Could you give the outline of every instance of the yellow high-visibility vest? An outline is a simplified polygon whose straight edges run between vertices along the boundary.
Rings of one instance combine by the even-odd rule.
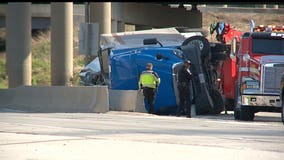
[[[156,88],[160,83],[160,79],[157,74],[155,75],[153,71],[147,70],[148,71],[143,71],[141,75],[140,76],[139,82],[138,86],[139,84],[139,88],[140,90],[142,86],[143,87]]]

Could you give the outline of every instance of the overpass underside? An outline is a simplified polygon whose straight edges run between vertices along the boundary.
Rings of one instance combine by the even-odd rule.
[[[169,6],[151,3],[119,2],[111,2],[111,32],[125,32],[125,25],[131,25],[135,26],[135,30],[139,30],[155,28],[172,27],[179,27],[202,28],[202,13],[198,10],[188,10],[185,8],[172,8]],[[32,4],[31,8],[32,16],[32,29],[36,30],[38,29],[42,30],[46,29],[50,29],[51,23],[50,24],[51,15],[50,8],[50,4]],[[74,4],[74,11],[73,15],[74,19],[74,25],[79,24],[87,20],[85,9],[85,5],[78,5]],[[6,27],[5,19],[6,15],[7,5],[3,3],[0,7],[0,28]],[[102,14],[95,11],[91,14]]]
[[[118,3],[116,2],[111,5],[111,12],[112,25],[122,23],[135,25],[135,30],[147,29],[151,28],[174,27],[180,27],[201,28],[202,26],[202,13],[198,10],[186,10],[186,8],[170,8],[169,6],[165,6],[156,4],[146,3]],[[118,31],[122,31],[118,26]],[[116,31],[113,28],[112,31]],[[114,28],[116,27],[111,27]]]

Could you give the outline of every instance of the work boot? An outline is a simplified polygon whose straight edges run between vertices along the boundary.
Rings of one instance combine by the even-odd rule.
[[[179,112],[175,115],[178,117],[182,116],[181,115],[181,113]]]
[[[184,114],[183,110],[181,110],[179,109],[176,114],[177,117],[179,117]]]
[[[153,112],[152,108],[150,108],[148,113],[151,114],[153,114]]]
[[[191,108],[186,108],[186,116],[187,118],[191,118]]]

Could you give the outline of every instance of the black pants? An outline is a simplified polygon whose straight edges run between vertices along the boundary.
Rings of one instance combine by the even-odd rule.
[[[144,99],[147,104],[149,108],[148,114],[149,113],[153,113],[153,107],[156,93],[156,89],[152,88],[144,87],[143,90]]]
[[[180,100],[178,108],[177,113],[178,116],[184,114],[186,114],[187,117],[191,117],[191,107],[192,103],[191,98],[191,94],[190,90],[189,85],[186,86],[178,85],[179,95],[179,102]]]

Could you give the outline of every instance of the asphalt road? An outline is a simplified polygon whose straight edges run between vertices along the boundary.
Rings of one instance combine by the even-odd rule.
[[[248,160],[279,160],[284,159],[284,126],[280,119],[280,113],[257,113],[254,122],[234,121],[232,113],[215,116],[195,116],[192,118],[169,116],[163,116],[151,115],[146,113],[124,112],[119,112],[111,111],[103,114],[89,113],[21,113],[4,111],[0,113],[0,160],[97,160],[101,159],[146,160],[189,160],[199,159],[238,160],[243,159]]]

